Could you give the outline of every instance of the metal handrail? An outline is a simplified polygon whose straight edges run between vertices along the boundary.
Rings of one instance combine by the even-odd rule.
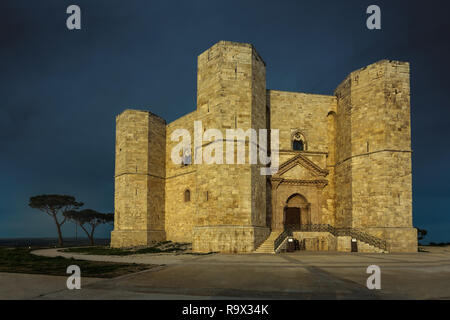
[[[292,233],[293,231],[306,232],[328,232],[335,236],[350,236],[358,240],[362,241],[386,251],[387,251],[387,246],[386,241],[366,233],[358,229],[354,228],[336,228],[328,224],[307,224],[303,225],[287,225],[284,230]]]
[[[290,230],[286,229],[274,240],[274,250],[276,251],[278,248],[283,242],[287,237],[292,235],[292,232]]]

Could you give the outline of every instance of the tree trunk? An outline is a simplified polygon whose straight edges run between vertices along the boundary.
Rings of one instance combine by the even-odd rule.
[[[62,236],[61,227],[57,220],[56,216],[54,214],[54,220],[57,228],[58,236],[58,244],[61,248],[63,245],[63,240]]]
[[[94,240],[92,234],[90,234],[88,230],[83,226],[85,225],[79,224],[80,226],[85,232],[91,245],[95,244],[94,243]]]
[[[96,227],[95,225],[91,225],[91,234],[89,238],[90,238],[91,244],[93,247],[94,243],[94,232]]]

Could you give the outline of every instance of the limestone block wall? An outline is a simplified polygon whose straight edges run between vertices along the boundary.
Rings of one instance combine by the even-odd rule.
[[[417,251],[417,239],[411,242],[411,237],[401,237],[394,239],[389,236],[390,231],[386,230],[382,232],[379,228],[401,228],[401,232],[412,233],[412,190],[411,169],[409,64],[401,62],[384,60],[351,73],[337,89],[336,94],[338,98],[337,127],[336,199],[337,205],[337,219],[345,226],[362,229],[377,236],[382,235],[395,250]]]
[[[328,135],[328,129],[327,116],[330,111],[336,110],[336,97],[332,96],[300,93],[289,92],[273,90],[267,90],[267,102],[270,107],[270,113],[271,129],[280,129],[280,150],[287,151],[292,150],[292,134],[299,129],[306,139],[308,151],[321,152],[328,153],[328,143],[326,138]]]
[[[270,234],[270,230],[265,227],[229,226],[216,226],[194,227],[193,250],[195,252],[214,252],[235,253],[252,252],[266,240]]]
[[[166,234],[167,240],[178,242],[192,242],[192,230],[194,226],[194,221],[196,206],[196,199],[197,195],[196,188],[195,171],[187,171],[186,173],[179,176],[175,176],[167,178],[166,183],[166,227]],[[190,201],[185,202],[185,190],[189,190],[190,194]]]
[[[293,232],[293,237],[297,239],[301,242],[304,242],[305,247],[304,249],[308,251],[337,251],[337,238],[328,232]]]
[[[323,198],[324,200],[321,205],[322,217],[322,223],[327,224],[334,226],[336,225],[336,191],[335,176],[336,154],[336,132],[337,128],[335,107],[334,110],[329,112],[327,116],[327,134],[328,152],[326,155],[326,168],[328,172],[327,181],[328,179],[328,184],[324,187],[323,194]]]
[[[147,190],[148,220],[147,226],[148,230],[164,232],[165,228],[165,172],[166,135],[165,128],[166,123],[165,120],[149,112],[148,128],[148,156],[147,167],[149,186]]]
[[[165,239],[164,223],[165,187],[165,163],[164,156],[166,143],[165,138],[165,121],[149,112],[136,110],[126,110],[116,118],[116,155],[115,178],[115,221],[111,239],[111,246],[116,247],[142,245]]]
[[[306,150],[302,154],[320,167],[329,170],[330,174],[326,177],[329,183],[321,192],[322,201],[320,203],[320,217],[316,223],[322,223],[335,225],[335,206],[334,183],[335,127],[334,115],[337,109],[337,100],[335,96],[320,95],[288,92],[273,90],[267,90],[267,102],[270,107],[270,129],[279,129],[280,139],[280,164],[295,156],[299,151],[292,151],[292,137],[295,132],[300,131],[306,141]],[[333,159],[328,159],[330,152]]]
[[[351,237],[349,236],[338,236],[337,239],[337,251],[342,252],[351,252]]]
[[[351,96],[350,85],[351,87],[350,76],[339,85],[335,92],[337,99],[336,129],[335,166],[334,170],[335,176],[335,199],[336,227],[350,227],[352,223],[352,172],[349,160],[351,157]]]
[[[264,128],[266,124],[265,85],[265,64],[251,45],[238,43],[221,41],[203,53],[198,58],[198,76],[197,119],[202,121],[204,130],[212,129],[219,129],[225,139],[227,129],[241,128],[245,131],[250,128],[257,129]],[[230,233],[235,227],[239,235],[242,228],[266,227],[266,177],[259,174],[258,165],[249,164],[248,155],[249,145],[247,141],[246,147],[247,153],[245,164],[206,164],[198,165],[196,173],[197,188],[197,210],[195,216],[195,225],[203,228],[194,228],[194,238],[193,248],[201,248],[201,243],[215,245],[208,250],[215,251],[231,250],[227,243],[227,238],[223,232]],[[255,245],[254,236],[241,236],[244,248]],[[225,160],[225,145],[221,157]],[[206,140],[205,146],[209,144]]]
[[[412,227],[411,163],[410,158],[410,153],[404,152],[378,152],[367,155],[351,159],[352,172],[353,204],[353,212],[352,227],[359,228],[382,227]]]
[[[252,49],[252,61],[251,86],[252,84],[251,93],[252,97],[251,108],[251,127],[259,134],[259,129],[267,129],[268,119],[266,100],[266,67],[265,63],[253,47]],[[252,205],[252,218],[251,225],[262,227],[266,227],[267,218],[266,220],[267,210],[266,203],[268,190],[267,189],[267,176],[261,174],[261,166],[258,159],[258,165],[251,165],[251,187],[252,193],[251,197]],[[261,149],[267,152],[270,146],[268,145],[259,145],[259,141],[257,150]],[[260,244],[258,244],[256,240],[257,247]]]
[[[185,166],[173,162],[171,158],[172,149],[182,140],[172,141],[171,137],[173,132],[178,129],[184,129],[188,131],[192,139],[194,138],[194,122],[198,113],[194,111],[174,121],[166,126],[166,145],[167,151],[165,156],[166,166],[166,177],[165,192],[166,196],[165,225],[167,240],[178,242],[192,242],[194,221],[197,203],[198,193],[196,179],[196,170],[197,166],[193,163],[193,157],[191,158],[192,164]],[[185,202],[185,193],[189,189],[190,197],[190,201]],[[190,144],[193,146],[193,139]],[[191,155],[194,153],[191,148]]]

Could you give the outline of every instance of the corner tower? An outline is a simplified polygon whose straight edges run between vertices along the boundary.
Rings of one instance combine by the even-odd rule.
[[[219,251],[224,252],[251,252],[269,235],[269,230],[266,226],[266,177],[260,174],[260,165],[250,164],[248,154],[250,144],[247,137],[245,144],[246,156],[244,164],[226,164],[226,144],[231,142],[234,146],[235,153],[239,144],[237,140],[216,142],[223,145],[223,164],[198,164],[196,173],[197,189],[197,205],[193,235],[193,250],[199,252]],[[210,129],[220,129],[225,140],[227,129],[241,129],[245,131],[251,128],[256,130],[266,128],[266,93],[265,64],[252,45],[248,44],[224,41],[220,41],[198,57],[197,108],[197,120],[202,121],[203,131]],[[204,148],[209,142],[204,140]]]
[[[164,179],[165,175],[166,124],[165,120],[147,111],[126,110],[116,118],[116,151],[115,174],[115,214],[114,229],[111,234],[111,247],[121,247],[147,245],[153,242],[165,240],[164,212],[165,202],[165,183]]]
[[[411,148],[409,63],[384,60],[351,73],[339,86],[335,91],[338,101],[337,117],[336,162],[336,222],[338,226],[355,228],[386,240],[390,252],[417,252],[417,233],[412,224],[412,187]]]

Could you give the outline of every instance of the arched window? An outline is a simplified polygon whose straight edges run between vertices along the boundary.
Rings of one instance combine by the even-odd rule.
[[[304,136],[298,131],[294,133],[292,137],[292,149],[296,151],[305,151],[307,148],[306,142]]]
[[[293,150],[299,151],[303,151],[304,150],[304,146],[303,141],[299,140],[294,140],[293,143]]]
[[[190,200],[190,190],[188,189],[186,189],[184,193],[184,200],[185,202],[189,202]]]

